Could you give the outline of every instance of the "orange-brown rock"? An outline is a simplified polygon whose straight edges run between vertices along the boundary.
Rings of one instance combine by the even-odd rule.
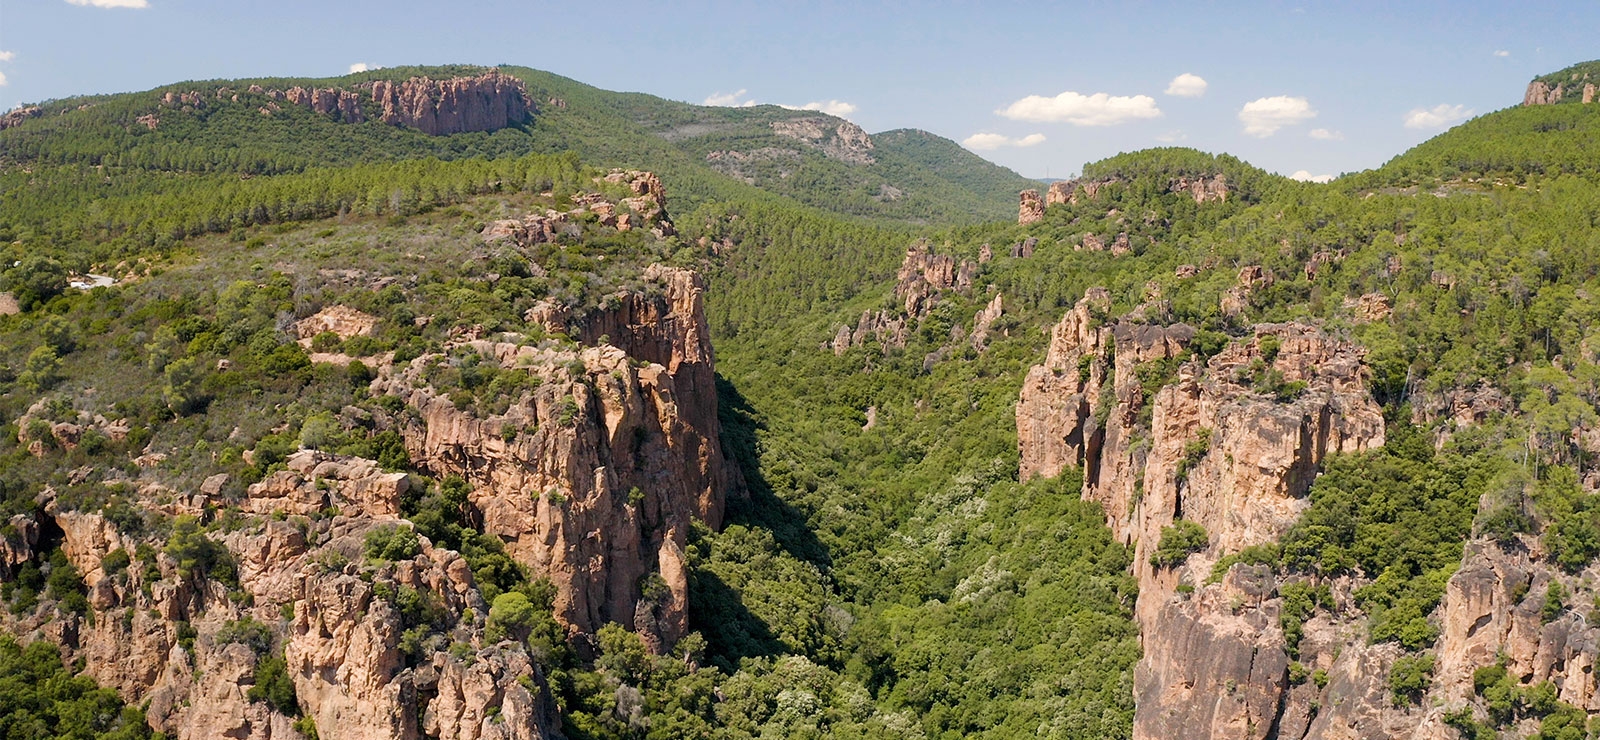
[[[1233,317],[1242,314],[1249,306],[1249,302],[1258,287],[1266,287],[1273,284],[1275,277],[1269,269],[1259,265],[1251,265],[1241,268],[1235,285],[1224,292],[1220,300],[1220,308],[1225,316]]]
[[[918,241],[908,248],[897,275],[896,296],[902,300],[906,314],[919,319],[935,305],[943,291],[969,291],[978,272],[978,265],[968,260],[957,260],[954,256],[934,254],[924,241]]]
[[[474,340],[462,344],[506,369],[535,375],[539,384],[511,401],[503,413],[481,413],[459,409],[452,399],[422,382],[426,365],[438,358],[425,356],[377,387],[403,399],[419,413],[400,427],[413,461],[434,473],[462,475],[475,486],[470,500],[481,514],[484,530],[505,540],[508,552],[556,585],[555,611],[572,630],[587,634],[612,621],[642,632],[656,649],[664,649],[686,632],[687,582],[683,552],[693,520],[720,526],[725,497],[736,481],[720,447],[712,354],[703,309],[703,283],[693,272],[656,266],[644,273],[651,290],[618,296],[606,307],[568,322],[578,339],[600,345],[586,348],[539,347]],[[653,580],[663,588],[644,588]]]
[[[394,519],[400,517],[400,499],[410,488],[410,480],[404,473],[385,473],[375,462],[355,457],[334,455],[312,450],[301,450],[286,459],[287,470],[280,471],[249,487],[242,510],[263,515],[278,513],[314,515],[332,507],[347,515],[359,515],[373,520]]]
[[[1024,225],[1034,223],[1042,219],[1044,214],[1045,204],[1040,198],[1039,191],[1033,188],[1019,192],[1019,210],[1018,223]]]
[[[1071,465],[1084,470],[1083,497],[1102,503],[1115,536],[1134,547],[1134,572],[1141,586],[1136,610],[1146,651],[1136,674],[1135,738],[1172,737],[1183,717],[1193,720],[1179,735],[1198,738],[1267,737],[1286,687],[1282,672],[1287,665],[1271,612],[1253,616],[1217,606],[1237,601],[1239,584],[1200,587],[1191,598],[1176,591],[1180,582],[1199,584],[1220,555],[1280,538],[1308,505],[1304,497],[1319,466],[1329,453],[1368,450],[1384,443],[1384,421],[1367,388],[1361,349],[1307,325],[1260,325],[1204,363],[1184,359],[1192,328],[1105,320],[1110,295],[1096,289],[1087,293],[1054,330],[1045,363],[1029,371],[1016,412],[1023,478],[1050,476]],[[1201,525],[1209,535],[1208,548],[1176,568],[1156,568],[1150,561],[1163,528],[1181,518]],[[1172,363],[1172,380],[1154,390],[1139,374],[1153,363]],[[1258,389],[1262,377],[1304,386],[1300,393],[1282,398]],[[1194,451],[1195,440],[1207,440],[1204,450]],[[1273,589],[1256,588],[1258,601]],[[1132,316],[1155,313],[1150,306]]]
[[[296,86],[285,91],[285,97],[289,102],[311,110],[319,114],[330,116],[343,123],[360,123],[367,120],[361,108],[359,98],[355,92],[337,88],[305,88]]]
[[[339,305],[332,305],[294,324],[295,333],[302,344],[309,346],[310,341],[319,334],[331,332],[343,340],[358,336],[370,336],[379,322],[379,318],[347,306]]]
[[[38,106],[29,106],[25,107],[19,107],[0,115],[0,131],[18,126],[30,119],[43,116],[43,109]]]
[[[462,738],[542,738],[559,736],[559,722],[539,669],[519,644],[485,642],[482,621],[462,617],[488,610],[463,557],[422,540],[415,559],[362,566],[365,536],[375,526],[410,526],[360,515],[283,521],[246,514],[241,525],[208,535],[228,551],[236,568],[239,598],[232,598],[218,580],[186,577],[162,550],[163,539],[124,533],[99,514],[64,510],[48,492],[42,516],[31,526],[15,526],[17,544],[27,551],[52,538],[82,575],[95,613],[92,620],[42,606],[30,613],[0,617],[8,631],[51,640],[62,647],[68,662],[82,660],[87,674],[131,703],[144,706],[151,726],[179,740],[224,737],[246,740],[299,740],[293,719],[248,698],[262,656],[243,643],[225,641],[230,621],[248,618],[264,626],[285,657],[300,707],[325,736],[419,739],[424,736]],[[409,588],[440,605],[444,632],[407,653],[400,640],[405,624],[392,595]],[[102,567],[108,552],[133,550],[151,544],[156,559],[147,565],[108,572]],[[466,661],[448,649],[447,635],[471,649]],[[192,647],[180,640],[180,626],[193,629]]]
[[[1355,298],[1346,298],[1343,304],[1344,308],[1352,312],[1357,322],[1362,323],[1368,323],[1385,320],[1392,312],[1392,303],[1386,295],[1379,293],[1368,293]]]
[[[371,118],[390,124],[408,126],[432,135],[445,135],[464,132],[494,131],[523,121],[535,111],[522,80],[501,73],[496,69],[477,76],[436,80],[426,77],[414,77],[402,82],[376,81],[371,83],[370,92],[376,108]]]
[[[1526,90],[1523,105],[1528,106],[1560,103],[1566,92],[1562,84],[1557,84],[1553,89],[1542,81],[1536,80],[1529,84]]]

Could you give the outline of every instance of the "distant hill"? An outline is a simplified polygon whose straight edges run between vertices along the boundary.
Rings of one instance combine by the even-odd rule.
[[[1015,193],[1031,181],[966,151],[954,142],[922,131],[899,130],[871,136],[851,122],[821,113],[770,106],[723,108],[693,105],[642,94],[611,92],[531,68],[507,67],[500,71],[523,82],[536,114],[507,126],[432,136],[413,125],[390,125],[405,117],[404,100],[378,101],[373,83],[399,85],[419,76],[441,81],[484,74],[484,67],[396,67],[327,79],[267,78],[179,83],[143,92],[58,100],[13,112],[0,121],[0,167],[41,164],[110,166],[132,171],[192,174],[227,172],[251,175],[281,174],[317,167],[435,157],[445,159],[567,152],[599,165],[640,167],[659,170],[677,206],[751,195],[751,187],[833,212],[868,218],[919,223],[952,223],[1004,218],[1014,210]],[[303,91],[292,101],[284,94],[297,88]]]

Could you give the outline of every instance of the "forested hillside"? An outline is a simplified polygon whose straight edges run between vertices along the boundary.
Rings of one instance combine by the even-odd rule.
[[[511,67],[535,113],[507,128],[437,134],[379,120],[378,84],[482,74],[478,68],[397,68],[336,79],[185,83],[153,92],[54,102],[0,132],[0,510],[4,616],[0,657],[53,688],[11,696],[0,726],[85,722],[63,737],[342,736],[657,738],[1255,737],[1591,737],[1600,608],[1600,337],[1600,185],[1588,139],[1600,105],[1529,105],[1474,118],[1375,169],[1323,184],[1293,182],[1228,156],[1170,147],[1115,156],[1050,189],[1039,220],[1016,223],[1016,176],[919,130],[866,134],[815,112],[689,106]],[[327,88],[328,113],[269,92]]]

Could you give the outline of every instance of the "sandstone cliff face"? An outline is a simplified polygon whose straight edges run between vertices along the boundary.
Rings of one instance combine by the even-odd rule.
[[[237,525],[209,534],[226,549],[237,570],[237,593],[216,581],[181,573],[178,564],[162,550],[162,538],[123,532],[99,514],[64,511],[47,496],[42,520],[21,528],[5,549],[7,563],[33,556],[49,536],[83,576],[95,618],[56,613],[47,606],[5,621],[8,631],[61,644],[68,660],[83,659],[87,674],[135,704],[144,704],[154,728],[180,740],[223,737],[254,740],[299,739],[294,720],[247,696],[264,656],[246,643],[227,639],[230,621],[252,619],[265,627],[283,653],[301,710],[315,722],[323,738],[559,738],[559,722],[540,671],[518,644],[490,644],[483,638],[485,603],[462,556],[422,541],[416,558],[362,568],[365,534],[379,526],[410,526],[399,520],[350,507],[329,518],[244,517]],[[392,599],[396,592],[410,588],[444,608],[433,637],[408,653],[400,638],[409,625]],[[317,473],[329,473],[328,494],[336,503],[358,499],[361,478],[340,477],[330,466],[365,470],[372,463],[306,451],[299,462],[318,461]],[[146,544],[155,559],[106,572],[104,556],[116,550],[132,552]],[[467,662],[445,650],[453,641],[469,648]],[[252,492],[243,504],[246,511],[267,508]]]
[[[1523,103],[1525,106],[1555,104],[1561,101],[1565,93],[1563,85],[1559,84],[1552,88],[1542,81],[1534,80],[1526,89]]]
[[[1101,189],[1107,185],[1123,182],[1122,178],[1114,177],[1082,178],[1053,182],[1045,194],[1045,205],[1072,204],[1094,200]],[[1226,176],[1219,173],[1212,175],[1174,176],[1168,183],[1169,192],[1189,194],[1198,203],[1225,201],[1230,191]]]
[[[1038,190],[1022,190],[1019,194],[1019,210],[1018,223],[1024,225],[1035,223],[1043,218],[1045,208],[1045,204],[1040,198]]]
[[[645,273],[656,290],[617,296],[611,307],[568,321],[568,329],[586,342],[609,342],[577,350],[472,340],[461,345],[504,368],[529,373],[540,380],[535,389],[512,401],[504,413],[479,417],[425,383],[427,365],[442,358],[425,356],[374,387],[404,399],[417,413],[399,427],[414,461],[434,473],[460,475],[476,487],[470,501],[481,514],[484,530],[505,540],[509,553],[555,583],[557,616],[576,633],[590,633],[610,621],[638,630],[658,650],[671,645],[687,628],[687,578],[682,553],[694,519],[719,527],[726,494],[735,484],[720,447],[713,361],[702,305],[703,283],[695,273],[657,266]]]
[[[355,124],[372,120],[415,128],[431,135],[497,130],[525,121],[536,109],[521,80],[492,69],[482,75],[436,80],[426,77],[416,77],[397,82],[382,80],[358,84],[355,89],[292,87],[286,90],[266,89],[253,85],[247,90],[248,94],[272,98],[260,109],[261,115],[270,117],[282,109],[276,101],[287,102],[344,123]],[[168,92],[159,101],[166,107],[202,108],[206,103],[198,92],[180,93]],[[217,92],[218,100],[229,94],[233,102],[239,102],[239,95],[224,88]],[[366,94],[371,105],[364,107],[362,93]],[[157,122],[152,119],[148,124],[154,130]]]
[[[908,248],[898,273],[894,296],[902,305],[902,311],[886,310],[865,310],[854,327],[842,325],[837,329],[834,338],[823,346],[838,355],[871,342],[878,342],[885,352],[904,348],[910,334],[950,292],[970,296],[982,263],[934,253],[925,242],[918,241]],[[1003,315],[1003,300],[997,295],[975,316],[971,333],[973,346],[981,350],[987,344],[990,327]],[[1029,238],[1029,249],[1038,240]],[[955,342],[967,335],[951,337]]]
[[[1106,318],[1110,295],[1091,289],[1054,329],[1046,361],[1028,373],[1016,411],[1023,478],[1054,475],[1070,464],[1084,469],[1084,498],[1101,502],[1115,535],[1133,546],[1141,594],[1136,609],[1146,653],[1136,672],[1135,737],[1274,737],[1285,720],[1310,727],[1309,696],[1289,704],[1288,661],[1277,619],[1269,574],[1249,575],[1240,565],[1219,585],[1202,584],[1217,558],[1251,545],[1275,541],[1300,517],[1314,472],[1329,453],[1369,450],[1384,443],[1383,419],[1367,388],[1361,349],[1306,325],[1261,325],[1202,364],[1184,357],[1195,331],[1183,324],[1164,326]],[[1163,528],[1180,518],[1202,525],[1210,537],[1205,549],[1177,568],[1157,568],[1150,562]],[[1369,694],[1388,701],[1380,686],[1338,684],[1343,708],[1317,714],[1317,721],[1377,712],[1360,698]],[[1277,373],[1283,383],[1303,383],[1304,391],[1285,400],[1255,388],[1268,373]],[[1377,659],[1360,650],[1331,651],[1324,669],[1342,668],[1330,655],[1338,651],[1343,661]],[[1303,716],[1298,720],[1285,708],[1298,706]],[[1166,367],[1170,377],[1151,372]]]
[[[443,135],[465,132],[497,130],[524,120],[535,109],[521,81],[495,69],[478,76],[435,80],[425,77],[412,78],[403,82],[376,81],[372,83],[371,95],[376,107],[373,118],[388,123],[413,127],[431,135]]]
[[[573,209],[563,212],[547,209],[542,213],[530,213],[520,218],[495,220],[487,224],[480,235],[485,242],[509,240],[522,247],[555,242],[561,236],[579,236],[582,232],[582,216],[593,212],[600,224],[625,232],[637,228],[648,229],[662,239],[677,233],[666,211],[666,195],[660,180],[653,172],[616,170],[596,182],[627,183],[634,196],[622,198],[617,202],[602,193],[584,193],[573,197]]]

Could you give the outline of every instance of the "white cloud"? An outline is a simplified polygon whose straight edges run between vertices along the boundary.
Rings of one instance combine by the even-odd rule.
[[[1087,96],[1069,90],[1053,97],[1031,95],[1017,101],[995,113],[1007,118],[1037,123],[1050,122],[1065,122],[1081,126],[1109,126],[1135,120],[1156,118],[1162,115],[1153,98],[1144,95],[1126,96],[1111,96],[1103,92]]]
[[[719,92],[710,95],[701,103],[706,106],[729,107],[747,107],[756,105],[755,100],[740,100],[747,95],[747,89],[740,89],[735,92],[726,94]]]
[[[1156,140],[1165,143],[1173,143],[1186,140],[1188,135],[1182,130],[1174,130],[1155,136]]]
[[[1330,174],[1316,175],[1312,175],[1308,170],[1299,170],[1288,176],[1292,179],[1303,182],[1326,183],[1334,179],[1334,175]]]
[[[6,77],[3,72],[0,72],[0,86],[4,86],[8,84],[8,81]]]
[[[145,8],[149,6],[147,0],[65,0],[70,4],[81,6],[90,6],[102,8]]]
[[[1475,111],[1462,105],[1439,104],[1430,109],[1416,108],[1406,114],[1404,120],[1405,127],[1413,129],[1420,129],[1441,128],[1461,121],[1471,117]]]
[[[1245,104],[1238,113],[1239,120],[1246,125],[1243,133],[1260,138],[1265,138],[1273,135],[1281,128],[1301,123],[1315,117],[1317,113],[1304,97],[1275,96],[1260,98]]]
[[[1328,141],[1341,141],[1345,138],[1341,131],[1333,131],[1323,128],[1317,128],[1310,131],[1308,136],[1313,139]]]
[[[802,110],[818,111],[838,117],[845,117],[857,110],[857,105],[837,100],[830,100],[823,102],[811,102],[798,107]]]
[[[1507,50],[1497,50],[1493,52],[1494,56],[1503,58],[1510,57],[1512,53]]]
[[[1044,142],[1047,138],[1042,134],[1036,133],[1015,139],[1000,134],[988,133],[978,133],[966,138],[962,143],[966,148],[976,151],[989,151],[1007,147],[1021,148],[1033,146]]]
[[[0,50],[0,62],[10,62],[15,58],[16,54],[12,51],[6,51]]]
[[[364,62],[360,62],[349,65],[349,73],[356,73],[365,72],[374,68]]]
[[[1196,98],[1203,96],[1208,87],[1207,81],[1196,75],[1189,73],[1184,73],[1174,78],[1166,89],[1165,94],[1173,96]]]

